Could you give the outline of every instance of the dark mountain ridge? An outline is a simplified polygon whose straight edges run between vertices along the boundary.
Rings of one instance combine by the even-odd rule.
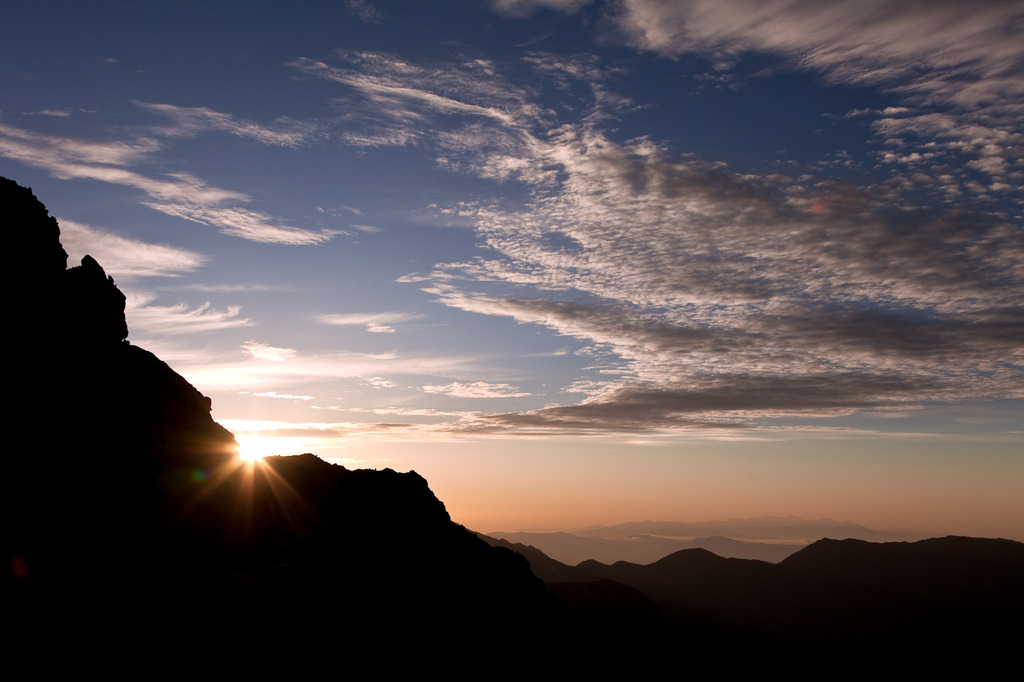
[[[762,561],[721,557],[703,549],[685,549],[646,565],[623,562],[607,564],[589,560],[570,567],[545,556],[539,549],[493,539],[526,555],[534,572],[556,593],[575,595],[570,604],[589,621],[598,621],[595,611],[623,609],[606,587],[593,590],[590,603],[585,601],[579,584],[617,583],[637,591],[625,598],[625,605],[635,605],[641,596],[657,608],[655,621],[712,651],[740,640],[747,647],[787,650],[812,646],[833,653],[848,653],[880,647],[943,653],[948,661],[982,653],[993,660],[1011,654],[1024,630],[1020,615],[1024,610],[1024,543],[998,539],[947,537],[910,542],[873,543],[859,540],[819,540],[777,564]]]
[[[255,465],[238,459],[235,438],[211,418],[210,401],[153,354],[128,343],[124,296],[92,257],[68,270],[57,223],[29,190],[0,178],[0,213],[15,250],[3,271],[18,332],[5,335],[7,358],[16,358],[8,387],[17,398],[11,422],[36,443],[7,458],[3,480],[3,524],[0,539],[8,566],[1,590],[6,619],[19,625],[10,644],[31,658],[59,641],[83,651],[107,651],[112,643],[169,650],[205,641],[246,648],[260,636],[272,635],[277,651],[341,641],[369,652],[396,646],[425,653],[445,642],[532,641],[564,621],[565,608],[530,571],[525,559],[511,551],[491,547],[451,519],[424,479],[414,472],[350,470],[310,455],[268,458]]]

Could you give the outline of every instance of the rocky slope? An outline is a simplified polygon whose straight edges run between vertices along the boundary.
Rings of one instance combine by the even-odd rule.
[[[26,440],[4,461],[2,546],[7,563],[2,594],[7,622],[17,624],[13,648],[36,655],[57,643],[91,653],[130,646],[161,652],[200,646],[250,647],[261,638],[271,638],[278,653],[317,644],[424,653],[457,641],[467,646],[498,640],[530,641],[560,621],[565,609],[515,552],[491,547],[453,521],[419,474],[390,471],[351,471],[309,455],[243,464],[232,435],[210,417],[211,402],[158,358],[128,342],[123,295],[94,258],[68,270],[57,223],[29,190],[0,178],[0,214],[14,249],[4,274],[10,302],[4,349],[13,366],[7,388],[16,398],[10,423]]]

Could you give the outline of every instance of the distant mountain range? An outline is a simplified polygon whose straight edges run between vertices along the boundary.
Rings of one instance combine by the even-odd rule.
[[[644,564],[653,562],[679,550],[702,548],[724,557],[754,559],[772,562],[778,562],[814,541],[824,537],[861,539],[875,541],[918,540],[928,536],[922,533],[877,531],[854,523],[826,520],[807,520],[796,517],[758,517],[754,518],[694,523],[655,521],[630,522],[611,526],[599,526],[570,531],[548,532],[493,532],[486,535],[513,543],[536,547],[552,558],[571,565],[590,559],[608,563],[623,561]]]
[[[92,672],[113,678],[161,675],[299,676],[564,677],[785,671],[824,677],[848,676],[855,665],[888,676],[898,660],[915,676],[929,668],[951,673],[954,658],[969,664],[974,678],[1017,661],[1024,609],[1024,543],[947,537],[911,543],[821,539],[776,562],[722,557],[704,549],[680,549],[647,564],[588,560],[566,565],[533,547],[475,535],[455,522],[416,472],[350,470],[308,454],[245,464],[236,457],[235,439],[210,416],[210,401],[154,355],[127,342],[123,295],[93,258],[68,270],[57,223],[29,190],[0,178],[0,206],[9,248],[3,272],[8,320],[4,342],[10,431],[23,439],[4,459],[0,545],[8,568],[0,583],[0,606],[6,628],[2,669],[13,680]],[[680,535],[706,535],[707,525],[643,524],[574,534],[575,542],[636,542],[664,549]],[[779,528],[809,534],[812,522],[761,519],[721,526],[763,541],[785,539]],[[723,552],[747,551],[753,543],[706,536],[702,542]]]
[[[568,604],[580,627],[600,632],[642,632],[644,638],[683,638],[700,649],[720,653],[746,647],[760,651],[809,651],[848,656],[868,652],[947,656],[946,661],[961,661],[966,652],[986,654],[975,663],[981,667],[1016,650],[1024,630],[1020,617],[1024,606],[1024,544],[1008,540],[948,537],[911,542],[872,543],[859,540],[818,540],[778,563],[722,557],[703,549],[684,549],[645,566],[621,561],[610,565],[589,559],[573,567],[557,562],[535,548],[491,538],[492,544],[516,550],[527,558],[534,573]],[[928,669],[935,661],[919,660],[914,664]]]

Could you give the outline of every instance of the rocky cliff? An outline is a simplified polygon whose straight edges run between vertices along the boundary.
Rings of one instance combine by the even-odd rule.
[[[280,648],[344,641],[350,646],[395,646],[424,651],[453,640],[475,645],[501,638],[531,639],[538,630],[526,624],[558,622],[562,606],[530,572],[525,558],[490,546],[453,522],[420,475],[390,471],[353,471],[310,456],[269,458],[256,466],[239,461],[234,437],[211,418],[210,401],[156,356],[127,342],[123,295],[94,258],[68,270],[57,223],[29,190],[0,178],[0,213],[14,249],[4,276],[12,301],[4,350],[13,367],[9,386],[16,400],[11,421],[25,445],[8,455],[4,472],[2,546],[10,566],[2,588],[9,622],[19,623],[16,640],[27,652],[63,640],[97,651],[112,642],[160,647],[215,640],[240,645],[266,635]]]

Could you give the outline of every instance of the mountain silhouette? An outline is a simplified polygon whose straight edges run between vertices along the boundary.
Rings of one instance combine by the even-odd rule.
[[[566,607],[530,571],[526,560],[509,549],[493,548],[454,521],[418,473],[346,469],[310,455],[268,458],[254,465],[238,459],[235,438],[212,419],[210,401],[153,354],[129,343],[124,296],[91,256],[69,269],[56,222],[29,189],[0,178],[0,213],[13,247],[4,269],[11,331],[3,338],[15,402],[10,420],[24,445],[5,459],[2,542],[7,562],[2,596],[6,621],[17,626],[7,643],[43,666],[55,642],[82,655],[131,646],[161,656],[174,649],[221,647],[250,650],[259,638],[270,638],[259,659],[298,648],[322,656],[341,642],[366,653],[393,649],[425,656],[452,641],[470,648],[484,641],[531,642],[563,621]]]
[[[693,537],[685,539],[641,534],[621,537],[597,535],[593,530],[584,532],[498,532],[487,534],[491,537],[519,544],[537,547],[547,555],[569,564],[576,564],[590,558],[607,564],[622,560],[644,564],[651,563],[681,549],[704,548],[720,556],[763,560],[777,563],[806,545],[742,541],[722,536]]]
[[[539,549],[492,538],[490,542],[520,551],[554,592],[563,596],[581,626],[598,623],[606,634],[619,623],[613,615],[624,612],[635,622],[660,623],[659,632],[699,647],[702,651],[724,655],[738,647],[773,655],[783,652],[841,657],[856,656],[868,651],[887,652],[922,669],[967,662],[981,667],[1012,655],[1024,630],[1020,615],[1024,609],[1024,543],[998,539],[947,537],[910,542],[875,543],[858,540],[819,540],[777,564],[756,560],[720,557],[704,549],[684,549],[647,565],[620,562],[608,565],[590,559],[571,567],[547,557]],[[651,605],[645,611],[638,608],[641,598]],[[611,589],[617,584],[631,591]]]

